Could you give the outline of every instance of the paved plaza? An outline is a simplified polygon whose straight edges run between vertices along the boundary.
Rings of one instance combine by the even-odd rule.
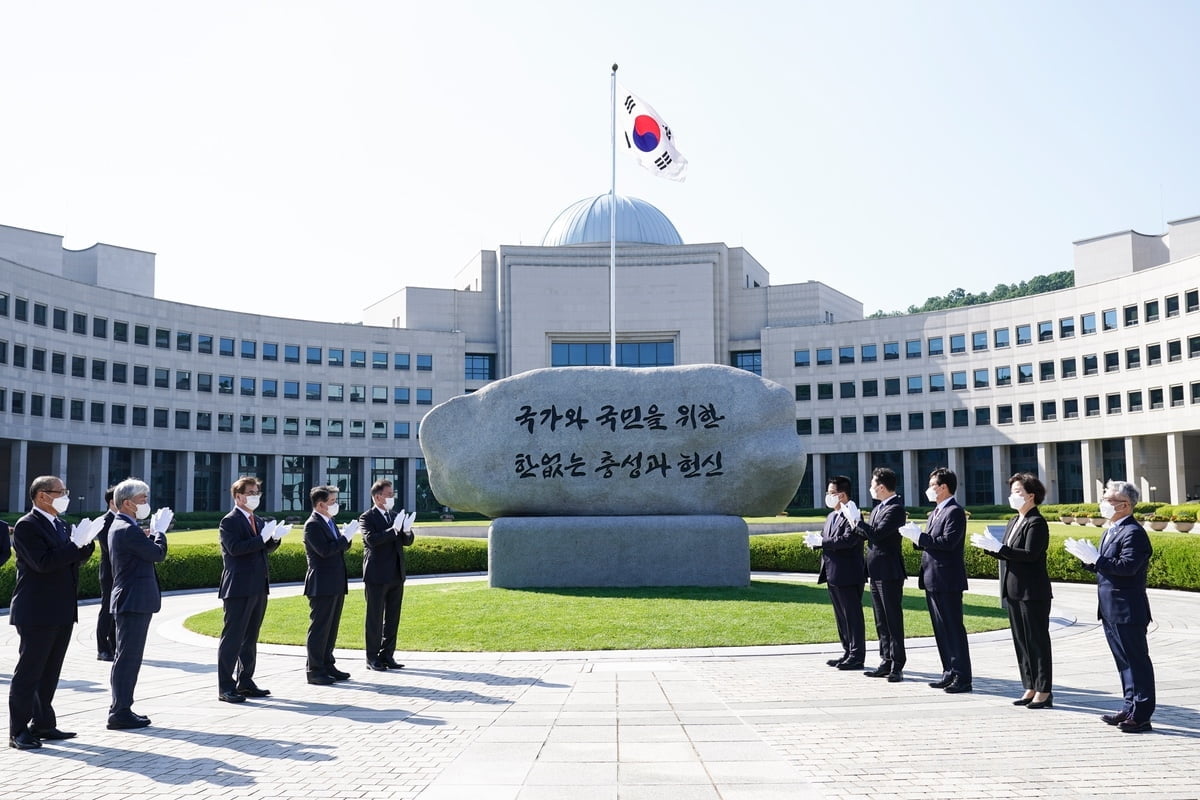
[[[338,651],[339,664],[354,678],[330,688],[306,685],[302,647],[261,646],[257,682],[273,695],[234,706],[218,702],[215,673],[216,642],[183,630],[184,618],[219,605],[215,590],[170,595],[154,622],[134,709],[153,718],[153,727],[134,732],[106,730],[108,664],[95,661],[95,602],[83,604],[56,701],[60,726],[80,736],[23,753],[6,748],[0,766],[0,797],[40,799],[303,798],[463,800],[772,800],[776,798],[859,798],[1200,797],[1200,596],[1178,592],[1151,591],[1154,624],[1149,643],[1157,674],[1158,706],[1152,734],[1126,735],[1100,722],[1098,714],[1119,708],[1119,682],[1102,632],[1095,621],[1095,587],[1056,584],[1053,637],[1055,672],[1054,709],[1032,711],[1009,704],[1021,691],[1007,630],[971,637],[975,693],[950,696],[925,685],[941,674],[932,640],[910,640],[906,682],[895,685],[824,665],[838,646],[818,646],[550,654],[396,654],[406,670],[368,672],[358,651]],[[19,642],[10,625],[0,627],[0,681],[8,683]],[[973,593],[995,594],[996,581],[972,580]],[[300,586],[279,586],[272,597],[298,593]]]

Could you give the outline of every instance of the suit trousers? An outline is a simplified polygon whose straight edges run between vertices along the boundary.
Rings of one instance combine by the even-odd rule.
[[[97,653],[106,653],[113,655],[116,648],[116,641],[115,620],[110,608],[111,604],[112,582],[108,581],[101,581],[101,600],[96,629]]]
[[[395,649],[404,589],[404,580],[399,580],[386,583],[364,583],[364,592],[366,600],[365,625],[365,645],[367,661],[386,660],[393,658]]]
[[[926,591],[926,598],[943,672],[943,678],[956,676],[966,682],[972,682],[972,670],[963,616],[962,591],[940,592]]]
[[[312,596],[308,597],[310,608],[310,624],[306,638],[307,670],[309,674],[329,675],[335,664],[334,652],[345,598],[344,594]]]
[[[890,665],[893,672],[901,671],[906,663],[906,656],[902,607],[904,579],[884,580],[871,579],[870,588],[881,663]]]
[[[830,584],[828,588],[833,606],[840,640],[843,648],[845,660],[853,662],[863,662],[865,657],[865,621],[862,603],[863,585],[837,586]]]
[[[31,721],[36,729],[50,729],[58,726],[52,703],[61,672],[63,661],[70,642],[74,623],[68,625],[48,626],[18,626],[17,630],[20,638],[19,653],[10,683],[9,699],[10,735],[17,735],[26,729]]]
[[[256,664],[257,642],[267,603],[266,592],[254,595],[226,598],[224,602],[224,623],[218,647],[218,685],[221,692],[254,687],[253,678]]]
[[[109,712],[112,715],[130,711],[134,700],[134,693],[143,659],[152,614],[140,612],[119,612],[115,615],[116,623],[116,651],[110,675],[112,702]]]
[[[1156,708],[1154,669],[1149,656],[1146,635],[1147,627],[1146,623],[1113,623],[1105,619],[1101,622],[1121,680],[1126,710],[1136,722],[1148,721]]]
[[[1008,608],[1011,631],[1023,688],[1039,692],[1050,692],[1052,685],[1052,660],[1049,627],[1050,601],[1021,601],[1008,599]]]

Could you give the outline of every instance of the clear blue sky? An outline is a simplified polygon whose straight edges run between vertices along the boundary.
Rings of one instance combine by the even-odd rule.
[[[323,2],[38,2],[16,0],[0,5],[0,223],[63,234],[72,249],[102,241],[158,253],[157,296],[236,310],[355,322],[365,305],[406,285],[445,287],[477,250],[538,241],[561,208],[609,188],[609,67],[665,117],[690,165],[685,184],[659,180],[625,157],[618,162],[617,192],[644,198],[669,215],[686,242],[722,241],[747,248],[781,284],[817,278],[863,301],[866,311],[901,309],[958,286],[974,292],[1072,266],[1072,241],[1121,230],[1162,233],[1165,221],[1200,214],[1198,2],[1150,2],[708,2],[359,1]]]

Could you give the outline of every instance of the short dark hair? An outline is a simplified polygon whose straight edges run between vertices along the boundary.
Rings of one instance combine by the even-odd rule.
[[[828,478],[827,485],[834,485],[839,493],[845,493],[848,497],[852,489],[852,481],[846,476],[839,475]]]
[[[257,477],[251,476],[241,476],[230,486],[231,496],[235,496],[239,494],[244,494],[249,488],[257,488],[261,490],[261,482]]]
[[[110,503],[113,501],[115,492],[115,485],[114,485],[107,488],[104,494],[104,500],[106,503]]]
[[[893,492],[896,490],[897,480],[896,474],[892,469],[885,467],[878,467],[872,471],[872,476],[878,484],[884,487],[889,491]]]
[[[1035,505],[1039,505],[1044,501],[1046,493],[1045,487],[1039,479],[1031,473],[1025,472],[1021,472],[1011,476],[1008,481],[1009,485],[1013,483],[1020,483],[1025,492],[1033,496]]]
[[[930,474],[930,478],[935,479],[938,484],[946,486],[951,495],[956,494],[957,484],[957,479],[956,474],[943,466],[934,470]]]
[[[370,491],[372,497],[380,495],[385,489],[393,486],[392,481],[385,479],[381,479],[374,482]]]
[[[329,501],[330,497],[339,495],[339,488],[329,485],[320,485],[310,489],[310,499],[315,508],[316,503],[323,503]]]

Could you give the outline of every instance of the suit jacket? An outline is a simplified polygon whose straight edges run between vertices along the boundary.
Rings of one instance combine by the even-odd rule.
[[[20,518],[13,529],[12,546],[16,554],[17,577],[10,605],[10,624],[17,626],[56,626],[71,625],[77,621],[77,600],[79,565],[90,557],[96,548],[93,542],[79,549],[39,511],[33,510]]]
[[[999,560],[1001,596],[1009,601],[1048,602],[1052,597],[1051,582],[1047,571],[1046,558],[1049,542],[1048,524],[1035,505],[1023,518],[1018,515],[1008,522],[1003,539],[1004,544],[998,552],[988,554]]]
[[[123,612],[154,613],[161,609],[161,590],[154,564],[164,561],[167,553],[167,542],[164,534],[157,532],[148,537],[136,522],[125,514],[115,516],[109,531],[109,546],[112,560],[113,584],[111,599],[111,610],[114,614]]]
[[[923,551],[919,579],[919,588],[932,592],[964,592],[968,587],[967,577],[963,555],[966,530],[966,512],[952,496],[941,509],[937,510],[932,520],[918,539],[918,548]]]
[[[109,534],[113,521],[116,516],[115,512],[109,510],[102,517],[103,521],[102,528],[96,539],[101,551],[101,557],[99,567],[99,578],[102,586],[111,586],[113,578],[113,568],[110,553]]]
[[[11,555],[11,551],[10,530],[8,525],[2,520],[0,520],[0,566],[7,562]]]
[[[1147,624],[1152,620],[1146,589],[1148,563],[1152,554],[1152,546],[1144,528],[1131,516],[1126,516],[1119,524],[1109,528],[1101,539],[1100,554],[1095,565],[1084,565],[1088,569],[1096,573],[1098,589],[1098,618],[1114,623],[1128,623]]]
[[[255,515],[255,529],[252,528],[245,514],[235,506],[220,522],[219,533],[223,565],[219,593],[221,599],[250,596],[269,593],[269,571],[267,555],[277,549],[280,542],[273,539],[268,543],[263,541],[260,534],[265,520]]]
[[[818,583],[826,582],[835,586],[861,586],[865,583],[867,572],[863,552],[863,537],[845,518],[841,511],[833,511],[827,517],[822,530],[822,557]]]
[[[866,563],[867,575],[874,580],[903,580],[907,577],[901,549],[903,539],[898,530],[905,523],[906,514],[900,495],[896,494],[875,506],[871,512],[869,521],[859,522],[856,527],[857,532],[867,540]]]
[[[364,545],[363,566],[363,580],[367,583],[390,583],[398,581],[404,582],[406,576],[403,547],[412,544],[415,539],[415,533],[398,534],[391,529],[394,519],[393,512],[384,512],[374,505],[359,517]]]
[[[307,563],[304,587],[304,595],[309,596],[348,594],[348,581],[344,555],[351,543],[342,535],[333,533],[325,519],[314,511],[304,526],[304,541]]]

